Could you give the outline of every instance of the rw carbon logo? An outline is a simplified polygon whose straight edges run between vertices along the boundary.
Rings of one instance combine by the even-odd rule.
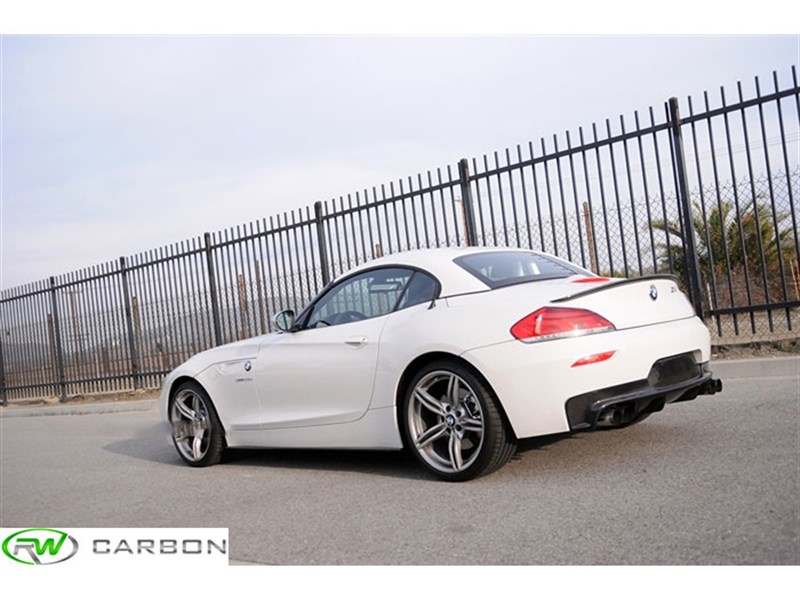
[[[18,531],[5,538],[2,544],[2,552],[10,559],[24,564],[35,565],[46,565],[60,563],[72,558],[78,552],[78,542],[74,537],[63,531],[43,528],[32,528]]]

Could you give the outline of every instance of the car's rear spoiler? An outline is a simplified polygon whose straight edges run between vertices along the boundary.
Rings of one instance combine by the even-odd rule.
[[[584,297],[613,288],[646,281],[657,280],[670,280],[679,286],[679,281],[675,276],[667,274],[656,274],[627,279],[616,280],[606,284],[597,286],[590,289],[556,299],[550,302],[556,303],[565,302]]]

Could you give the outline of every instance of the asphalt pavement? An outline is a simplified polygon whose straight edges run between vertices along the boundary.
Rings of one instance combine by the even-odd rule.
[[[231,559],[239,563],[287,565],[800,565],[800,358],[716,362],[713,369],[726,383],[722,393],[669,407],[634,427],[525,441],[512,461],[495,474],[472,482],[452,484],[433,480],[404,453],[263,450],[237,452],[227,464],[195,470],[180,463],[153,400],[121,402],[116,411],[99,405],[4,409],[0,422],[2,466],[0,525],[4,527],[229,527]]]

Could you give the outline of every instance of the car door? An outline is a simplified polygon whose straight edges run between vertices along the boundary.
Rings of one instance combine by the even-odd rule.
[[[379,355],[381,335],[388,316],[398,303],[413,272],[409,269],[384,267],[357,274],[335,285],[316,301],[296,330],[275,336],[261,347],[254,371],[261,401],[262,428],[271,429],[325,425],[354,421],[361,417],[369,407]]]

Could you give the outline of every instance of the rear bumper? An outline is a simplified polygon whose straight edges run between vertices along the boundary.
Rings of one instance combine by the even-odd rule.
[[[691,400],[700,395],[712,395],[722,390],[722,381],[714,378],[707,364],[699,364],[695,361],[692,352],[662,359],[654,363],[646,379],[593,391],[570,398],[566,401],[566,412],[571,432],[604,427],[611,427],[625,425],[636,422],[646,415],[663,409],[667,404]]]
[[[529,344],[514,340],[465,352],[462,357],[483,375],[496,394],[517,439],[570,432],[571,427],[566,408],[567,400],[588,395],[591,401],[578,405],[587,410],[596,401],[620,398],[623,402],[627,393],[650,397],[667,396],[670,401],[676,400],[671,393],[660,389],[677,383],[682,395],[695,386],[704,384],[703,374],[696,370],[675,380],[668,377],[649,381],[654,364],[666,357],[691,354],[691,365],[704,365],[710,360],[709,331],[697,317],[643,327]],[[583,366],[574,366],[579,359],[608,351],[616,351],[610,360]],[[607,392],[601,396],[590,396],[599,390]],[[579,416],[574,423],[588,422]],[[589,418],[589,428],[598,422]]]

